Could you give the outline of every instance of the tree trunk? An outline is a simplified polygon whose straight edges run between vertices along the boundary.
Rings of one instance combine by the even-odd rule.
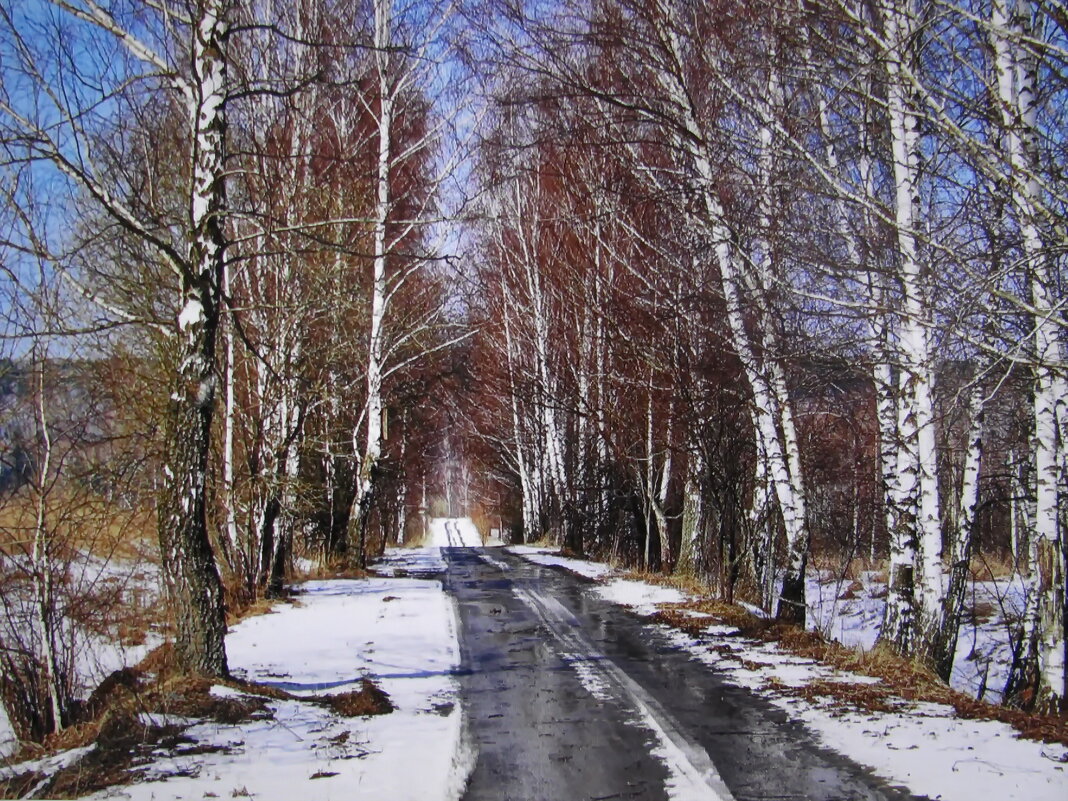
[[[224,274],[225,242],[222,217],[226,207],[225,176],[225,121],[226,41],[228,34],[227,7],[223,0],[209,0],[201,5],[193,26],[192,77],[188,100],[194,150],[190,210],[189,272],[182,279],[176,378],[170,398],[164,455],[164,478],[158,512],[158,529],[165,583],[176,622],[175,648],[178,667],[181,671],[208,676],[226,676],[228,672],[224,643],[225,627],[222,586],[209,537],[206,503],[206,482],[216,390],[216,339],[219,322],[219,287]]]
[[[956,528],[952,533],[949,581],[938,628],[929,645],[928,661],[940,678],[949,683],[954,663],[962,610],[968,585],[970,560],[973,548],[975,524],[979,498],[979,476],[981,465],[983,441],[983,414],[978,405],[979,388],[974,388],[971,394],[968,406],[971,413],[971,421],[962,476]]]
[[[1031,3],[1027,0],[1016,0],[1011,14],[1006,0],[995,0],[991,8],[996,74],[1004,145],[1012,172],[1011,195],[1018,222],[1034,312],[1032,343],[1034,360],[1032,448],[1035,474],[1034,563],[1033,591],[1037,593],[1034,624],[1025,653],[1038,663],[1025,666],[1019,675],[1034,677],[1033,705],[1041,711],[1056,711],[1068,704],[1068,639],[1065,632],[1065,559],[1059,486],[1065,471],[1064,417],[1068,382],[1065,378],[1065,353],[1057,319],[1059,312],[1051,291],[1056,273],[1038,221],[1043,190],[1036,177],[1039,173],[1037,137],[1037,62],[1030,48],[1019,43],[1031,35]]]
[[[379,107],[376,121],[378,149],[376,173],[376,197],[373,228],[374,246],[370,329],[367,374],[366,429],[365,445],[358,476],[357,488],[349,521],[359,526],[358,537],[361,543],[361,562],[367,557],[362,548],[367,538],[363,526],[368,519],[384,436],[383,423],[383,387],[385,340],[385,322],[388,296],[386,274],[389,245],[388,226],[392,208],[391,180],[393,156],[392,141],[396,97],[392,64],[392,0],[374,0],[374,37]],[[358,432],[354,432],[354,450],[358,451]]]
[[[209,676],[226,676],[228,672],[224,644],[225,627],[222,588],[210,542],[206,515],[205,478],[207,473],[214,394],[214,320],[205,315],[199,324],[187,326],[188,339],[182,342],[177,384],[171,401],[165,454],[164,481],[158,511],[158,527],[165,581],[176,624],[176,651],[178,667],[185,672]],[[210,298],[204,298],[205,305],[210,306]]]

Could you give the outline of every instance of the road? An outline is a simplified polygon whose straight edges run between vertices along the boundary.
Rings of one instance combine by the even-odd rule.
[[[499,549],[455,547],[443,550],[449,565],[444,584],[459,604],[462,665],[459,672],[469,738],[478,754],[465,797],[466,801],[567,801],[619,799],[675,799],[679,801],[745,801],[796,799],[866,801],[914,798],[903,790],[889,786],[858,765],[821,747],[805,729],[768,701],[732,685],[625,610],[591,595],[588,581],[558,569],[542,567]]]

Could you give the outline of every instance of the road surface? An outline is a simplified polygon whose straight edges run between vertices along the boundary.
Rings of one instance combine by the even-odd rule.
[[[449,565],[444,584],[459,604],[462,665],[459,672],[468,737],[477,754],[465,797],[466,801],[567,801],[619,799],[675,799],[679,801],[746,801],[796,799],[866,801],[915,798],[841,756],[820,747],[806,730],[764,699],[728,683],[625,610],[589,594],[589,581],[561,570],[539,566],[499,549],[455,547],[443,550]]]

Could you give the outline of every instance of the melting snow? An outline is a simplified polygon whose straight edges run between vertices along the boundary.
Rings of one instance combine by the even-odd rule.
[[[230,663],[235,674],[303,697],[353,690],[364,676],[371,676],[389,695],[397,709],[390,714],[369,718],[340,718],[322,707],[295,701],[270,701],[275,718],[230,726],[209,722],[194,725],[185,732],[199,743],[220,749],[214,753],[162,754],[143,771],[146,782],[103,792],[94,797],[135,799],[249,796],[263,801],[301,798],[336,799],[359,797],[420,801],[455,799],[461,795],[471,763],[463,743],[461,709],[452,672],[459,663],[455,606],[438,581],[410,578],[377,578],[362,580],[313,581],[303,585],[297,604],[275,606],[275,612],[242,621],[226,637]],[[387,567],[396,553],[403,553],[408,563],[435,564],[441,557],[431,551],[406,551],[387,554]],[[240,694],[234,690],[217,686],[212,692],[221,696]],[[418,755],[418,768],[413,770],[412,755]]]
[[[677,589],[659,586],[640,581],[625,579],[615,579],[606,584],[593,588],[597,594],[609,601],[630,607],[638,613],[644,615],[656,613],[658,604],[677,603],[686,600],[687,596]]]
[[[564,567],[572,572],[594,579],[600,579],[617,572],[610,566],[602,563],[559,556],[555,553],[555,549],[527,546],[508,546],[507,550],[540,565]]]

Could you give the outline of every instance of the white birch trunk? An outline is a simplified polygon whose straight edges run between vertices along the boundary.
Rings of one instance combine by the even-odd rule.
[[[1068,697],[1065,625],[1065,562],[1058,485],[1063,475],[1065,454],[1062,426],[1066,402],[1065,355],[1059,332],[1059,310],[1051,292],[1053,271],[1038,222],[1043,193],[1038,181],[1036,66],[1033,54],[1019,42],[1030,33],[1032,10],[1030,0],[1015,0],[1010,12],[1009,0],[993,0],[991,11],[992,34],[1004,147],[1011,171],[1012,202],[1020,230],[1034,313],[1033,326],[1034,367],[1032,448],[1035,468],[1034,557],[1037,612],[1033,635],[1036,639],[1037,671],[1034,704],[1043,711],[1061,709]]]
[[[919,116],[915,92],[906,74],[916,61],[916,21],[907,0],[895,0],[884,5],[883,16],[887,40],[887,107],[890,125],[894,186],[895,233],[897,238],[898,278],[903,295],[897,348],[900,361],[898,421],[898,475],[915,530],[918,565],[914,575],[917,606],[913,635],[926,644],[937,629],[943,595],[941,524],[938,491],[932,387],[933,363],[928,330],[929,322],[918,237],[920,196],[919,176],[920,156]],[[911,651],[907,642],[894,644],[903,654]],[[907,556],[907,545],[901,556]]]
[[[781,513],[792,555],[801,551],[799,544],[808,542],[803,483],[800,475],[791,475],[791,456],[779,428],[785,421],[778,412],[789,408],[788,399],[778,397],[763,360],[757,357],[757,350],[746,324],[747,297],[745,276],[739,268],[734,251],[734,237],[726,222],[724,210],[716,192],[716,175],[700,119],[681,75],[663,69],[654,74],[680,116],[679,121],[687,135],[675,134],[676,145],[691,156],[703,208],[700,222],[707,227],[712,240],[725,300],[731,344],[739,358],[753,395],[754,418],[767,458],[768,477]],[[794,581],[781,589],[777,614],[780,618],[803,624],[805,613],[805,591],[803,577],[794,576]],[[677,36],[678,25],[673,8],[666,8],[667,18],[656,18],[657,32],[675,64],[682,65],[686,60]],[[759,295],[759,283],[756,301],[759,309],[766,307],[766,299]]]
[[[206,514],[206,480],[216,393],[216,343],[219,318],[219,294],[226,243],[223,218],[226,212],[225,117],[228,22],[227,0],[207,0],[195,7],[190,54],[191,79],[184,87],[192,149],[189,190],[187,263],[183,271],[177,327],[180,360],[172,393],[163,469],[165,478],[159,504],[158,527],[165,582],[177,625],[175,649],[180,669],[207,676],[224,676],[228,673],[224,641],[225,625],[221,582],[208,533]]]
[[[382,452],[383,381],[385,344],[384,327],[387,310],[387,281],[388,222],[392,206],[391,188],[392,136],[396,99],[393,86],[392,63],[392,0],[374,0],[374,39],[379,105],[376,122],[378,149],[376,172],[376,197],[373,228],[374,245],[371,313],[367,370],[366,433],[357,489],[352,508],[352,520],[362,527],[371,498],[375,471]],[[358,452],[358,432],[354,432],[354,450]]]
[[[966,403],[969,425],[960,485],[960,494],[955,515],[956,525],[950,530],[949,553],[949,579],[938,629],[934,636],[929,660],[938,675],[949,683],[955,659],[960,622],[970,575],[970,562],[973,548],[974,532],[979,504],[979,481],[983,449],[984,419],[982,408],[981,386],[977,383],[968,394]]]
[[[35,413],[40,460],[37,472],[35,523],[32,554],[35,606],[40,633],[46,685],[52,714],[52,731],[63,731],[65,723],[65,693],[62,689],[62,672],[59,665],[56,639],[57,627],[51,537],[48,524],[48,489],[52,455],[52,440],[46,407],[44,374],[46,355],[37,354],[35,347]]]
[[[238,526],[237,513],[238,503],[235,488],[234,461],[235,457],[234,447],[236,368],[232,311],[226,317],[227,324],[224,329],[225,343],[224,413],[223,470],[223,489],[227,553],[231,573],[241,575],[245,574],[244,555]],[[229,265],[224,265],[223,274],[223,292],[226,297],[232,297],[232,284]]]

